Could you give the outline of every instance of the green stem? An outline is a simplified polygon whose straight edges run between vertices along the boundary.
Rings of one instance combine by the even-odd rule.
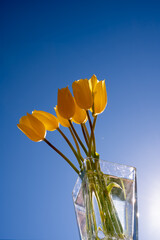
[[[97,119],[97,114],[94,118],[92,127],[93,129],[93,141],[94,153],[96,152],[96,147],[95,134],[94,133],[96,121]],[[94,155],[94,157],[95,157],[95,156]]]
[[[45,142],[54,150],[62,157],[66,160],[66,161],[75,171],[79,176],[79,171],[78,170],[70,160],[61,152],[54,146],[45,138],[44,137],[44,142]]]
[[[108,208],[111,219],[111,223],[113,224],[115,230],[119,237],[122,237],[120,238],[124,239],[123,233],[123,229],[117,213],[116,209],[112,200],[107,190],[107,188],[105,184],[105,179],[104,181],[103,172],[99,180],[103,190],[101,191],[103,192],[105,201],[107,205],[107,210]]]
[[[78,154],[79,152],[80,154],[80,149],[77,141],[71,128],[70,126],[69,129],[69,130],[72,136],[76,146]]]
[[[74,154],[77,159],[81,169],[82,165],[82,164],[76,151],[71,143],[64,133],[59,129],[61,128],[57,128],[58,132],[62,135],[65,140],[70,147]]]
[[[93,158],[95,155],[96,149],[95,138],[94,131],[90,116],[88,110],[86,110],[87,116],[88,118],[91,131],[91,134],[89,140],[89,157],[91,157],[92,149],[91,151],[92,142],[93,140]]]
[[[78,143],[72,130],[70,126],[69,129],[69,130],[72,136],[76,146],[77,150],[77,151],[82,162],[84,161],[83,157],[82,157]],[[81,166],[82,168],[82,165]]]
[[[86,110],[87,115],[90,127],[91,131],[92,129],[92,124],[91,119],[89,113],[89,112],[90,111]]]
[[[89,135],[88,130],[85,123],[83,124],[84,128],[84,129],[86,133],[88,141],[89,141]]]
[[[120,178],[120,181],[122,186],[125,202],[126,200],[126,192],[124,184],[123,179]],[[126,218],[126,229],[128,233],[128,211],[127,206],[125,206],[126,212],[125,216]]]
[[[86,165],[86,173],[88,177],[88,187],[90,192],[90,186],[92,186],[92,191],[94,191],[96,198],[98,204],[101,221],[103,233],[112,236],[116,236],[121,239],[125,239],[125,237],[123,233],[123,229],[120,221],[115,207],[111,197],[108,192],[107,190],[105,181],[104,176],[100,169],[99,162],[97,159],[94,164],[90,164]],[[93,213],[90,214],[94,215],[94,210],[93,208]],[[94,171],[94,174],[91,172]]]
[[[88,155],[88,153],[84,145],[78,135],[70,119],[69,121],[70,125],[77,139],[80,144],[86,155]]]
[[[96,147],[95,134],[93,134],[93,148],[94,156],[92,157],[95,157]]]
[[[89,144],[86,134],[83,124],[81,124],[81,127],[84,138],[88,147],[89,147]]]
[[[97,118],[97,114],[94,118],[93,123],[93,132],[95,130],[95,126]]]

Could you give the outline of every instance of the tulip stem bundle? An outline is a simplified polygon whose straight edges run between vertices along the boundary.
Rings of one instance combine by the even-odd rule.
[[[93,122],[93,131],[94,131],[97,118],[97,116],[95,116]]]
[[[75,129],[70,119],[69,121],[72,131],[73,129],[73,133],[75,134],[75,136],[77,139],[79,143],[83,149],[86,155],[87,155],[87,150],[82,142]]]
[[[91,131],[91,134],[89,140],[89,154],[88,154],[90,158],[92,153],[93,152],[93,157],[97,157],[94,155],[96,151],[95,138],[93,126],[90,118],[89,113],[90,112],[86,111],[88,118]],[[92,150],[91,146],[92,148],[92,141],[93,143],[93,151]]]
[[[105,81],[98,81],[96,76],[94,75],[89,79],[81,79],[77,81],[73,82],[72,86],[74,98],[72,95],[68,87],[64,88],[58,90],[57,106],[54,108],[57,116],[51,115],[53,114],[47,112],[34,110],[32,113],[22,117],[17,125],[20,130],[24,133],[32,140],[36,142],[42,141],[46,142],[49,146],[57,152],[62,158],[66,160],[73,169],[79,174],[78,170],[72,162],[60,151],[48,141],[45,137],[47,131],[52,131],[57,130],[65,140],[68,145],[71,149],[76,158],[79,165],[81,171],[82,171],[84,159],[86,157],[91,157],[98,158],[99,155],[96,153],[96,149],[95,136],[94,132],[97,116],[99,114],[103,112],[106,106],[107,102],[107,94],[106,90]],[[68,138],[63,132],[58,125],[69,128],[72,137],[76,147],[76,150]],[[80,124],[84,139],[84,144],[78,134],[73,124],[73,123]],[[90,135],[85,124],[88,119],[89,123],[90,129]],[[92,122],[89,114],[89,110],[91,111],[93,118],[93,122]],[[86,156],[84,158],[81,152],[81,148]]]
[[[76,146],[78,154],[81,158],[82,162],[83,160],[83,159],[81,155],[79,146],[75,136],[70,126],[69,128],[71,135],[72,136]]]

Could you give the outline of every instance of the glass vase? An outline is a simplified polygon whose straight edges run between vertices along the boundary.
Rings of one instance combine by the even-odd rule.
[[[82,170],[77,180],[72,193],[73,199],[79,231],[80,239],[83,240],[131,240],[138,240],[138,229],[137,206],[137,196],[136,173],[136,169],[133,167],[91,158],[87,158],[84,162]]]

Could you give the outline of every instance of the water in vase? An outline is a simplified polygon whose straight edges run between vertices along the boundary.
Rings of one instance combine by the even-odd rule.
[[[113,176],[104,174],[103,176],[107,187],[110,183],[115,183],[114,187],[110,190],[110,196],[112,200],[113,206],[123,229],[123,237],[118,237],[115,233],[115,236],[109,234],[108,233],[106,237],[106,233],[102,230],[104,229],[102,221],[102,217],[100,216],[100,212],[99,205],[97,199],[93,190],[92,195],[92,204],[94,211],[94,220],[96,223],[96,233],[95,229],[91,229],[92,233],[92,237],[87,237],[89,236],[87,232],[86,225],[86,207],[85,205],[86,201],[84,200],[82,188],[81,179],[76,180],[78,181],[73,191],[73,197],[75,208],[78,223],[80,232],[80,236],[82,240],[90,240],[94,239],[105,240],[118,240],[122,239],[127,240],[137,240],[134,230],[135,220],[134,222],[136,208],[135,197],[135,184],[133,180],[124,178],[120,178]]]

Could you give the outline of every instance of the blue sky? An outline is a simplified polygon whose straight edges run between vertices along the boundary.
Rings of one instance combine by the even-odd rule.
[[[1,66],[0,70],[1,116],[2,124],[0,170],[0,239],[78,239],[78,233],[71,194],[77,177],[71,168],[54,152],[43,142],[39,143],[32,142],[22,133],[18,129],[16,125],[20,117],[33,110],[42,110],[54,113],[54,107],[57,101],[57,90],[68,85],[70,89],[73,81],[82,78],[89,78],[95,73],[100,80],[106,79],[106,83],[108,95],[108,104],[104,113],[99,116],[96,127],[97,150],[100,154],[101,159],[136,166],[138,170],[138,200],[140,217],[139,218],[139,240],[159,240],[160,231],[159,227],[160,197],[159,185],[160,179],[160,46],[160,1],[153,1],[68,1],[14,1],[2,0],[0,4],[0,14],[1,18],[0,35]],[[76,164],[75,160],[57,132],[47,133],[47,138],[63,151]],[[61,129],[68,133],[67,129]]]

